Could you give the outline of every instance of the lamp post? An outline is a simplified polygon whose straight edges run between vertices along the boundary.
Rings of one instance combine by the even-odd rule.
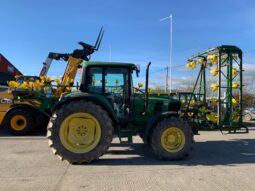
[[[172,23],[173,19],[172,14],[170,16],[160,19],[160,21],[163,21],[169,19],[170,21],[170,56],[169,65],[168,70],[169,68],[170,83],[169,93],[171,93],[172,89]],[[168,88],[168,80],[166,82],[166,91]],[[168,79],[168,75],[167,78]]]

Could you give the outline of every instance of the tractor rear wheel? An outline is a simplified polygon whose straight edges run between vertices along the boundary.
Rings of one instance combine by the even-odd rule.
[[[35,122],[33,117],[29,111],[27,109],[17,108],[18,109],[14,109],[6,116],[5,123],[5,128],[11,133],[15,135],[25,135],[31,133],[35,127]]]
[[[99,105],[93,102],[82,100],[78,101],[73,101],[69,103],[64,105],[54,113],[48,125],[47,132],[48,141],[49,145],[52,149],[54,154],[58,156],[62,160],[66,160],[71,163],[74,164],[88,163],[97,159],[106,152],[110,145],[112,140],[113,134],[113,128],[112,121],[107,112]]]
[[[176,160],[182,159],[184,157],[188,155],[192,147],[193,134],[190,127],[189,127],[187,123],[182,120],[175,117],[170,117],[172,118],[166,118],[159,122],[157,124],[153,129],[151,134],[150,141],[150,145],[152,149],[156,155],[159,159]]]

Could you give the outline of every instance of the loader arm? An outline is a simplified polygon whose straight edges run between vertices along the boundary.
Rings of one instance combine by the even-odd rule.
[[[82,67],[81,62],[82,64],[83,60],[88,61],[90,60],[90,56],[96,51],[99,49],[102,39],[104,34],[103,27],[102,27],[97,38],[95,45],[90,45],[81,41],[78,44],[82,46],[82,49],[78,49],[74,50],[72,54],[59,54],[60,58],[66,60],[67,62],[66,68],[64,73],[60,84],[58,88],[57,89],[57,94],[59,95],[67,90],[66,88],[69,87],[73,86],[74,81],[78,68],[80,68]]]
[[[69,54],[65,54],[57,53],[50,52],[47,57],[44,63],[39,76],[46,76],[48,72],[53,60],[58,60],[62,59],[66,61],[68,60]]]
[[[58,88],[57,87],[57,92],[59,95],[64,92],[65,92],[67,87],[69,87],[73,85],[74,81],[78,68],[80,68],[83,61],[84,60],[79,58],[75,58],[71,56],[70,56],[67,63],[66,68],[64,73],[60,84]]]

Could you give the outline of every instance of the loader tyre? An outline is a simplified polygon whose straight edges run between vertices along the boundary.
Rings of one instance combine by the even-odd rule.
[[[152,149],[155,154],[159,159],[174,160],[179,160],[183,158],[188,155],[192,147],[193,134],[191,129],[188,125],[188,123],[182,120],[175,117],[170,117],[172,118],[166,118],[156,124],[156,125],[152,130],[152,131],[150,139],[150,145]]]
[[[18,108],[20,109],[14,109],[7,114],[5,121],[5,128],[11,133],[15,135],[25,135],[30,133],[34,130],[35,126],[35,122],[31,112],[26,109]]]
[[[73,101],[69,103],[62,106],[61,108],[57,109],[50,119],[47,130],[47,136],[49,145],[52,149],[53,153],[58,156],[62,160],[66,160],[70,163],[74,164],[89,163],[97,159],[106,152],[110,145],[112,140],[113,134],[113,128],[112,121],[107,112],[99,105],[93,102],[84,100],[80,100],[78,101]]]

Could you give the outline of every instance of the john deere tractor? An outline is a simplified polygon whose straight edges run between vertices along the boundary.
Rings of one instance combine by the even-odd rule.
[[[160,159],[165,159],[174,160],[181,159],[187,155],[191,149],[193,136],[191,129],[187,123],[179,118],[181,103],[177,100],[160,96],[148,94],[149,63],[146,70],[146,80],[145,91],[134,87],[133,88],[132,75],[135,71],[138,76],[139,70],[135,64],[127,63],[99,62],[85,62],[83,68],[82,82],[79,92],[63,94],[53,109],[53,114],[48,125],[47,134],[49,145],[52,149],[54,154],[63,160],[67,160],[71,163],[88,163],[97,159],[106,152],[112,141],[113,135],[119,136],[121,143],[123,139],[132,142],[132,136],[139,135],[143,138],[144,143],[149,144],[156,156]]]

